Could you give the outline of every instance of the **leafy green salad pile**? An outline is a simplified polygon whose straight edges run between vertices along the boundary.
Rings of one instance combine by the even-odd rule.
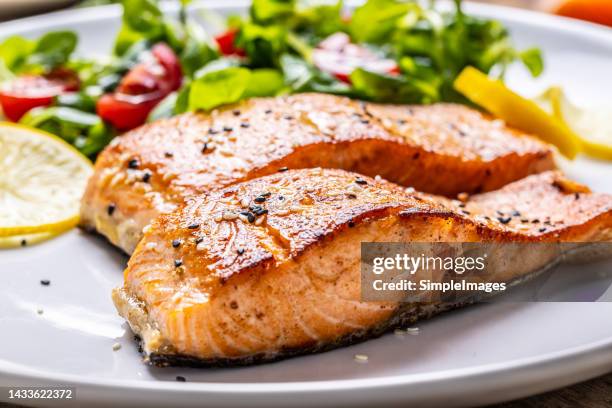
[[[74,73],[78,78],[78,88],[54,97],[52,103],[29,110],[19,121],[55,133],[74,145],[84,154],[92,158],[116,135],[127,129],[118,129],[99,115],[99,100],[106,94],[115,92],[124,77],[146,58],[155,44],[166,43],[178,58],[182,74],[181,86],[163,97],[148,114],[147,121],[195,110],[207,111],[245,98],[305,92],[323,92],[379,102],[425,104],[443,101],[468,102],[452,89],[452,83],[464,67],[473,66],[483,72],[501,77],[512,62],[521,61],[535,77],[542,71],[542,59],[537,49],[518,51],[512,46],[507,30],[500,22],[465,15],[458,0],[453,11],[438,11],[431,3],[425,6],[413,1],[387,0],[369,0],[349,13],[340,1],[254,0],[246,16],[231,16],[225,19],[223,30],[217,37],[209,36],[202,23],[218,21],[210,12],[188,12],[189,1],[182,0],[178,15],[165,15],[155,0],[123,0],[122,26],[115,40],[113,55],[94,57],[74,52],[78,41],[77,35],[69,31],[51,32],[33,41],[14,35],[0,44],[0,82],[6,84],[24,75],[46,75],[59,69]]]

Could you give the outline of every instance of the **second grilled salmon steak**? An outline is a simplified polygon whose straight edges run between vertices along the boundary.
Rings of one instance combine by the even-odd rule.
[[[513,183],[498,191],[474,196],[464,203],[409,192],[395,185],[340,170],[305,169],[284,172],[240,183],[191,200],[184,208],[158,218],[151,224],[125,269],[125,285],[113,292],[113,299],[120,313],[142,339],[144,352],[151,363],[160,365],[177,364],[200,365],[246,364],[328,349],[381,334],[390,328],[432,315],[441,310],[397,302],[365,302],[360,297],[360,250],[362,242],[507,242],[612,241],[612,196],[592,193],[555,172],[547,172]],[[523,255],[506,277],[508,281],[519,280],[532,270],[529,262],[543,261],[537,249]]]
[[[187,197],[274,172],[281,168],[301,168],[320,167],[350,170],[373,177],[379,175],[387,180],[425,192],[449,196],[464,192],[468,193],[493,190],[513,181],[554,167],[552,151],[548,146],[531,137],[513,130],[476,111],[460,105],[396,106],[366,104],[336,96],[319,94],[302,94],[287,97],[254,99],[206,115],[188,114],[150,124],[115,139],[100,155],[82,202],[82,226],[96,230],[125,251],[131,253],[142,234],[142,230],[157,214],[171,211]]]

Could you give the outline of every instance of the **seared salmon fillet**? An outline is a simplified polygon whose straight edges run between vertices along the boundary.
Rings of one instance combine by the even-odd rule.
[[[236,184],[203,196],[194,197],[180,210],[159,217],[149,226],[128,264],[123,288],[114,289],[113,300],[118,310],[141,339],[146,359],[155,365],[232,365],[274,360],[292,355],[324,350],[382,334],[388,329],[430,316],[445,309],[443,305],[424,307],[411,303],[362,301],[360,294],[360,250],[362,242],[465,242],[496,241],[505,242],[610,241],[612,237],[612,196],[592,193],[555,172],[545,172],[511,184],[499,191],[472,196],[466,203],[409,191],[394,184],[340,170],[326,169],[305,169],[283,172]],[[523,265],[507,277],[508,281],[523,278],[529,265]],[[537,252],[528,259],[539,258]]]
[[[238,182],[274,173],[279,169],[320,167],[350,170],[374,177],[378,175],[390,181],[426,192],[449,196],[462,192],[490,191],[513,181],[554,167],[552,149],[533,138],[506,127],[501,123],[465,106],[444,104],[429,106],[392,106],[367,104],[341,97],[319,94],[301,94],[287,97],[254,99],[204,115],[191,113],[147,125],[115,139],[99,156],[82,202],[81,213],[82,226],[96,230],[126,252],[131,253],[142,234],[142,230],[157,214],[170,212],[187,198]]]

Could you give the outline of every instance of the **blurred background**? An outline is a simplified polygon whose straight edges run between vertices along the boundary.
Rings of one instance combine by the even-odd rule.
[[[500,4],[531,9],[543,12],[547,12],[590,21],[601,24],[612,26],[612,0],[471,0],[484,3]],[[120,0],[0,0],[0,21],[4,21],[17,18],[47,12],[69,7],[82,7],[114,3]],[[211,3],[218,2],[222,4],[223,0],[207,0]]]

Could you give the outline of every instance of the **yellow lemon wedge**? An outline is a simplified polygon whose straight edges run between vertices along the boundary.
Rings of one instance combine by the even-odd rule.
[[[612,122],[609,117],[612,117],[612,106],[584,109],[577,106],[570,101],[561,88],[556,86],[550,88],[534,100],[542,107],[542,108],[563,122],[580,136],[583,152],[589,156],[604,160],[612,160]]]
[[[21,240],[30,238],[34,242],[54,236],[74,227],[79,221],[79,203],[88,179],[92,172],[91,162],[70,145],[56,136],[32,128],[0,121],[0,238],[5,237],[0,244],[7,246],[21,245]]]
[[[545,111],[534,102],[519,95],[508,88],[499,80],[491,79],[487,75],[472,67],[467,67],[460,74],[454,82],[454,88],[473,102],[514,127],[534,135],[545,141],[554,145],[558,148],[559,152],[568,158],[573,159],[581,149],[582,145],[579,137],[562,121]]]

